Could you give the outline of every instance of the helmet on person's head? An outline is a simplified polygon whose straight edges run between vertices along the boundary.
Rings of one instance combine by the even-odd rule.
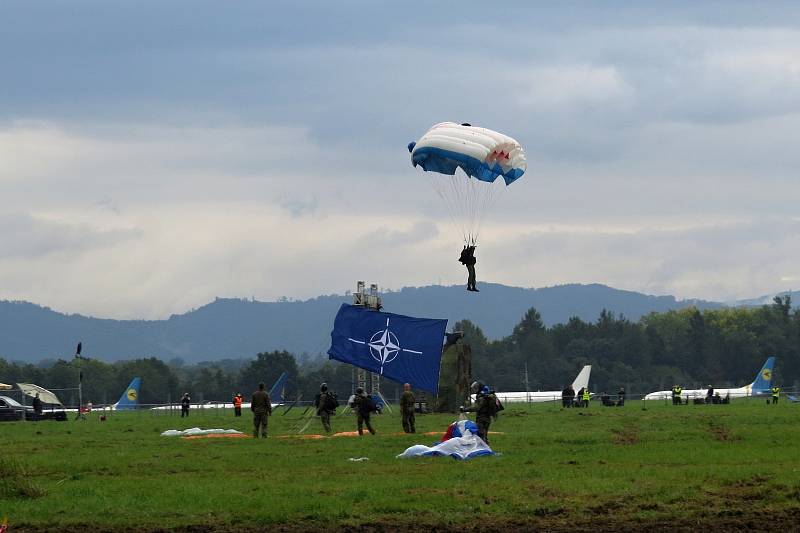
[[[483,383],[479,381],[474,381],[471,385],[471,389],[473,393],[478,393],[481,389],[483,387]]]
[[[358,387],[356,390],[357,395],[358,394],[362,394],[364,393],[364,389],[362,387]]]
[[[487,393],[488,395],[490,391],[488,386],[484,386],[480,389],[480,393],[486,395]]]
[[[328,387],[326,383],[322,383],[320,387],[321,392],[326,392],[328,389]]]

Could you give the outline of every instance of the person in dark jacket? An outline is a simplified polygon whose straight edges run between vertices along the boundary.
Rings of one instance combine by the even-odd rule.
[[[461,412],[476,412],[476,424],[478,427],[478,435],[488,446],[489,442],[489,429],[493,418],[497,413],[497,399],[494,393],[491,392],[488,387],[477,381],[472,384],[471,389],[476,395],[474,404],[469,407],[460,407]]]
[[[371,423],[370,418],[372,412],[376,411],[375,402],[367,395],[362,387],[358,387],[353,402],[353,408],[356,412],[357,416],[357,427],[359,435],[363,435],[363,429],[365,425],[367,429],[373,435],[376,433]]]
[[[562,392],[562,406],[568,408],[572,407],[575,397],[575,392],[572,385],[567,385]]]
[[[316,395],[314,404],[316,409],[317,416],[319,416],[325,432],[329,434],[332,430],[330,421],[331,415],[335,413],[335,404],[339,403],[335,400],[335,395],[329,391],[326,383],[322,383],[320,386],[320,393]]]
[[[480,292],[476,287],[476,274],[475,269],[476,259],[474,255],[475,249],[475,244],[469,246],[465,245],[461,253],[459,260],[462,264],[464,264],[468,271],[468,276],[467,291]]]
[[[258,390],[253,393],[251,401],[251,410],[254,415],[254,438],[266,438],[268,431],[268,418],[272,413],[271,401],[268,394],[265,390],[265,385],[262,381],[258,386]]]
[[[43,411],[43,404],[39,396],[39,393],[37,393],[33,401],[33,406],[35,418],[36,422],[41,418]]]
[[[191,402],[188,392],[183,395],[181,402],[181,418],[189,416],[190,402]]]

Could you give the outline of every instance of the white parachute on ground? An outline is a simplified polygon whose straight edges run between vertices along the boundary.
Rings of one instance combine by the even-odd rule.
[[[161,436],[194,436],[214,434],[242,434],[242,432],[234,429],[202,429],[198,427],[182,430],[168,430],[161,433]]]
[[[417,141],[409,144],[408,148],[411,153],[413,166],[419,166],[431,174],[432,185],[446,205],[454,223],[462,234],[466,244],[475,244],[483,215],[493,202],[497,192],[506,188],[493,184],[501,176],[506,186],[520,178],[528,168],[523,148],[515,139],[492,130],[464,124],[445,122],[434,125]],[[463,175],[455,174],[458,168],[463,170]]]

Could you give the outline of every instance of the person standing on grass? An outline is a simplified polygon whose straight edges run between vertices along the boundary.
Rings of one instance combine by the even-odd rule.
[[[262,381],[258,386],[258,390],[253,393],[251,401],[251,410],[254,415],[254,438],[262,437],[267,439],[268,427],[268,418],[272,413],[272,409],[270,399],[268,394],[265,390],[265,385]]]
[[[474,404],[470,407],[466,408],[462,406],[460,412],[476,412],[476,420],[475,422],[478,427],[478,435],[488,446],[489,442],[489,430],[492,420],[497,414],[497,399],[494,393],[489,390],[488,386],[484,386],[481,382],[475,381],[471,386],[471,390],[476,395]]]
[[[400,406],[402,418],[402,425],[405,433],[415,433],[415,398],[409,383],[404,383],[404,391],[400,399]]]
[[[589,387],[587,387],[583,389],[582,397],[582,401],[583,407],[587,408],[589,407],[590,397],[590,392],[588,388]]]
[[[314,404],[316,409],[316,413],[320,418],[324,431],[328,433],[332,432],[330,420],[331,415],[335,413],[336,407],[338,407],[338,401],[335,395],[329,391],[326,383],[322,383],[320,386],[320,393],[316,395]]]
[[[235,412],[235,417],[241,417],[241,411],[243,400],[242,394],[238,393],[233,399],[233,403]]]
[[[34,416],[35,414],[34,420],[37,421],[41,418],[43,411],[43,405],[38,393],[37,392],[33,402]]]
[[[182,397],[181,402],[181,418],[188,417],[189,415],[190,403],[191,401],[188,392],[185,392]]]
[[[568,408],[572,407],[575,395],[575,392],[571,385],[567,385],[562,391],[562,407]]]
[[[774,385],[771,389],[772,403],[773,405],[778,403],[779,398],[780,394],[780,387]]]
[[[620,387],[619,391],[618,392],[618,397],[617,406],[624,406],[625,398],[626,395],[624,387]]]
[[[672,388],[672,397],[673,405],[681,405],[682,386],[676,385]]]
[[[376,433],[371,423],[370,419],[371,413],[377,410],[374,402],[370,396],[368,396],[362,387],[358,387],[353,401],[353,407],[357,415],[357,427],[359,435],[363,437],[363,430],[365,425],[370,434],[374,435]]]

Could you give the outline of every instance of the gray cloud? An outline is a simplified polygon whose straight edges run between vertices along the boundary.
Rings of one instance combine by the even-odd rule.
[[[140,232],[135,229],[121,229],[101,230],[57,220],[50,220],[38,218],[25,213],[0,213],[0,248],[3,252],[0,262],[13,260],[34,259],[55,254],[73,256],[89,250],[117,245],[124,241],[141,237]]]
[[[218,296],[301,297],[350,288],[354,278],[371,278],[385,286],[462,281],[463,269],[453,261],[461,242],[425,174],[411,167],[405,146],[438,120],[464,120],[504,131],[522,141],[529,158],[529,172],[502,195],[485,219],[478,268],[485,279],[526,286],[576,281],[600,281],[632,289],[720,299],[781,290],[799,275],[794,271],[800,156],[795,140],[800,121],[800,10],[797,3],[679,2],[656,6],[635,2],[534,4],[517,1],[492,14],[481,1],[426,5],[424,16],[408,5],[243,2],[222,9],[214,2],[145,2],[129,6],[90,1],[42,5],[11,1],[0,19],[0,199],[0,244],[5,250],[0,269],[6,294],[72,310],[118,316],[166,316]],[[70,266],[55,271],[51,255],[74,253]],[[367,246],[374,252],[366,264],[358,253]]]

